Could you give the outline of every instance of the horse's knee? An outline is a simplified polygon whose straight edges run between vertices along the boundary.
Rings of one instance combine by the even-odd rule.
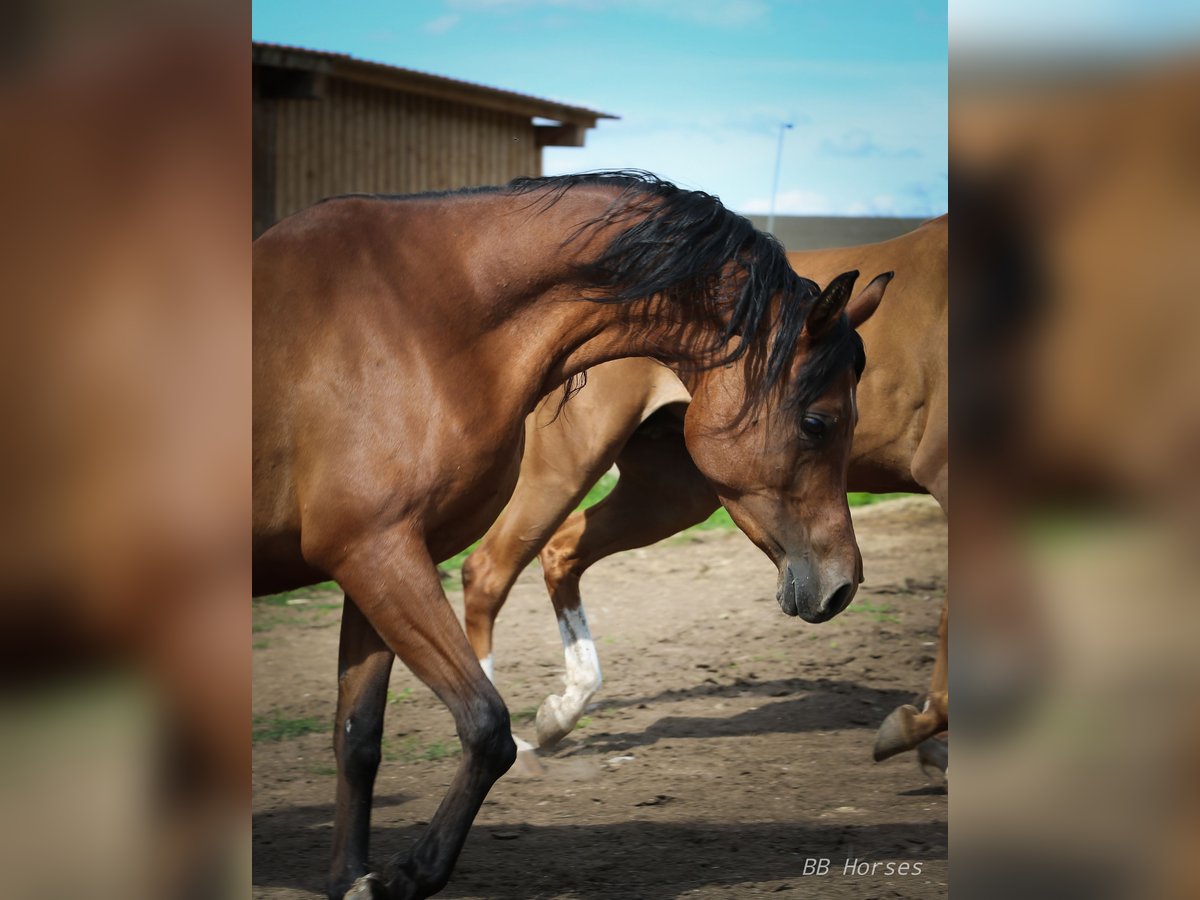
[[[509,769],[516,761],[517,747],[511,733],[511,725],[508,710],[498,697],[493,700],[483,699],[469,712],[460,728],[460,737],[464,750],[472,759],[480,762],[497,778]]]

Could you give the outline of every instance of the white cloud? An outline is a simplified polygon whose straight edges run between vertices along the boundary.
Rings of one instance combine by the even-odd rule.
[[[431,34],[443,34],[455,27],[462,19],[461,15],[452,13],[434,19],[426,23],[423,27],[424,31]]]
[[[780,192],[776,197],[775,213],[785,215],[835,215],[842,214],[830,198],[820,192],[799,189]],[[750,214],[767,214],[770,210],[770,198],[756,197],[737,207],[739,212]]]
[[[897,193],[880,193],[864,198],[838,199],[817,191],[799,189],[782,191],[776,197],[775,212],[779,215],[918,217],[928,217],[944,211],[933,198],[926,194],[908,190]],[[767,214],[770,209],[769,197],[757,196],[737,206],[737,211],[746,214]]]

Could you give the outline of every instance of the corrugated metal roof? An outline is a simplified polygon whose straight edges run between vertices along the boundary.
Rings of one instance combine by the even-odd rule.
[[[484,101],[500,102],[529,115],[559,121],[594,125],[595,120],[601,118],[617,119],[614,115],[552,100],[397,66],[361,59],[347,54],[273,43],[256,41],[252,43],[254,64],[314,71],[323,71],[338,77],[378,82],[393,82],[394,88],[412,91],[432,90],[439,94],[458,94],[463,102]]]

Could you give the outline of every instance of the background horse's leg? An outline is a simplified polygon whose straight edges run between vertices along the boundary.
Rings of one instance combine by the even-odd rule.
[[[494,622],[520,572],[534,559],[557,528],[615,460],[619,448],[610,441],[594,441],[579,428],[569,430],[558,422],[527,438],[527,454],[515,492],[506,507],[475,550],[463,563],[464,618],[467,636],[487,676],[495,682],[493,650]],[[547,454],[553,454],[556,465],[546,465]]]
[[[485,676],[442,589],[436,570],[419,535],[392,532],[352,544],[343,560],[334,566],[333,575],[351,596],[369,624],[412,672],[433,690],[452,712],[463,749],[462,761],[443,800],[426,830],[405,858],[394,857],[381,874],[368,874],[355,884],[347,896],[407,900],[429,896],[444,888],[473,820],[492,785],[513,764],[516,754],[506,707],[491,682]]]
[[[571,515],[542,551],[541,559],[547,584],[559,622],[567,669],[564,694],[548,696],[537,713],[538,746],[551,747],[571,732],[602,682],[599,660],[587,624],[579,590],[580,576],[595,562],[618,551],[645,546],[704,520],[719,504],[711,488],[693,464],[680,434],[652,438],[637,432],[618,456],[619,480],[610,495],[591,508]]]
[[[948,728],[947,652],[948,616],[948,601],[944,600],[938,632],[939,644],[929,691],[921,700],[921,708],[907,704],[898,707],[889,714],[877,733],[873,756],[877,762],[902,752],[913,749]],[[929,747],[921,756],[922,762],[946,771],[945,747]]]
[[[934,735],[948,728],[948,596],[944,601],[938,632],[938,648],[929,692],[923,713],[931,716],[936,728]],[[932,735],[923,740],[918,746],[918,758],[923,766],[936,768],[946,773],[948,766],[948,752],[946,742],[935,740]]]
[[[360,611],[348,594],[343,604],[338,665],[338,705],[335,721],[334,746],[337,763],[337,782],[332,855],[328,892],[331,900],[340,900],[353,882],[368,871],[369,824],[373,787],[379,764],[387,688],[394,655]]]
[[[876,762],[908,750],[917,749],[923,765],[935,767],[945,772],[948,760],[945,742],[934,744],[927,743],[936,735],[948,729],[948,595],[944,598],[938,631],[938,646],[929,691],[918,701],[922,707],[906,704],[892,711],[881,725],[877,733],[873,754]],[[914,461],[914,477],[927,488],[948,516],[948,468],[944,440],[934,439],[932,448],[922,445]]]

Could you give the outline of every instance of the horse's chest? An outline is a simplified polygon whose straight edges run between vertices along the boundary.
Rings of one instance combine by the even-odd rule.
[[[461,446],[452,463],[446,466],[439,481],[440,488],[432,497],[428,527],[436,543],[457,547],[452,553],[480,537],[495,520],[511,496],[518,479],[523,448],[523,431],[519,430],[509,437],[497,436],[472,442],[472,451]]]

